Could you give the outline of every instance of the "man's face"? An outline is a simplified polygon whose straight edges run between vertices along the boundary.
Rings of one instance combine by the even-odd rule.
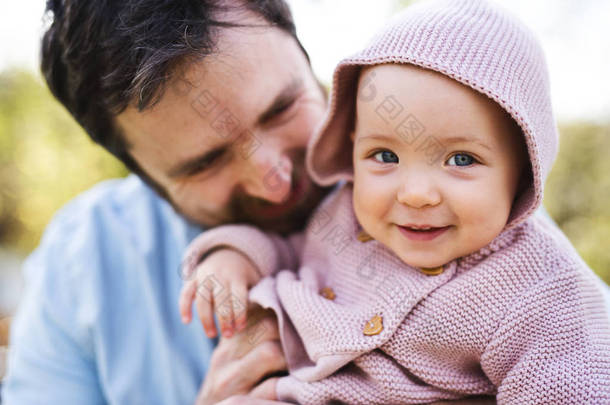
[[[325,193],[311,182],[304,169],[304,157],[306,144],[325,111],[325,97],[313,75],[307,60],[294,38],[284,31],[270,26],[261,19],[250,17],[251,21],[239,21],[243,24],[255,24],[259,27],[223,28],[217,37],[216,50],[202,60],[188,64],[167,86],[160,101],[151,108],[140,112],[131,106],[115,118],[130,146],[129,151],[142,170],[163,189],[176,209],[192,221],[207,226],[230,222],[248,222],[270,230],[287,232],[301,225]]]
[[[360,223],[370,236],[387,246],[407,264],[417,267],[433,268],[476,251],[488,244],[502,231],[507,222],[522,171],[526,161],[523,139],[514,121],[491,99],[441,74],[408,65],[387,64],[365,69],[361,75],[354,140],[354,209]],[[378,92],[377,102],[372,102],[362,95],[363,78],[375,76],[372,81]],[[416,122],[417,131],[408,125]]]

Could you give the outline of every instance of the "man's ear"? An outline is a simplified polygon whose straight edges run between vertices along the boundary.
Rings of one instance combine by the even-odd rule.
[[[351,131],[349,136],[351,141],[354,142],[355,135],[355,131],[353,130]]]

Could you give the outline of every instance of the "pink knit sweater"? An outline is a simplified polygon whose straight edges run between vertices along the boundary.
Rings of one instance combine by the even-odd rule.
[[[254,261],[264,275],[273,275],[278,269],[299,267],[298,272],[283,270],[271,277],[264,278],[250,293],[251,300],[275,311],[279,321],[281,340],[291,374],[278,382],[278,396],[282,400],[306,404],[325,404],[335,400],[353,404],[416,404],[480,394],[497,395],[498,404],[610,404],[610,328],[602,294],[591,271],[570,247],[558,229],[535,217],[501,234],[487,247],[445,265],[442,274],[428,275],[403,263],[389,250],[375,241],[360,242],[357,237],[361,229],[352,211],[352,191],[349,183],[330,195],[313,216],[304,234],[286,241],[245,225],[224,226],[203,233],[190,245],[189,256],[196,257],[216,246],[226,245],[240,250]],[[365,326],[376,314],[382,318],[381,332],[370,336],[363,333]]]
[[[327,198],[314,214],[304,233],[285,240],[244,225],[215,228],[200,235],[185,252],[186,275],[193,271],[199,258],[211,248],[227,244],[251,258],[266,277],[250,291],[250,298],[277,313],[282,344],[291,374],[278,382],[278,398],[305,404],[323,404],[335,401],[357,404],[415,404],[474,395],[496,395],[500,404],[610,404],[610,320],[594,275],[555,226],[531,215],[542,201],[544,181],[557,152],[557,131],[552,112],[544,55],[532,34],[522,24],[492,3],[480,0],[421,1],[393,20],[365,49],[340,63],[335,72],[328,116],[308,147],[307,165],[312,177],[323,185],[352,178],[350,129],[353,125],[357,79],[362,66],[384,63],[408,63],[436,70],[490,97],[509,113],[522,129],[531,164],[526,189],[516,197],[506,228],[487,247],[446,264],[435,276],[408,266],[378,241],[359,241],[360,227],[352,211],[352,185],[348,182]]]

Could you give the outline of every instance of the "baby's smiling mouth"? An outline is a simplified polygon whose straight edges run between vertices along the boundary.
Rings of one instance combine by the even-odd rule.
[[[437,230],[442,228],[446,228],[449,226],[436,226],[424,224],[425,225],[408,224],[404,224],[406,225],[398,225],[403,228],[407,228],[408,230],[425,232],[428,231],[432,231]]]
[[[418,241],[429,241],[434,239],[443,234],[452,227],[451,225],[443,226],[436,226],[425,224],[407,224],[403,225],[398,225],[399,229],[404,236],[411,240]]]

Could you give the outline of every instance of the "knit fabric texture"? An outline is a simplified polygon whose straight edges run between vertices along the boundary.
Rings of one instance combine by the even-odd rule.
[[[514,205],[506,228],[520,223],[541,204],[545,179],[556,156],[558,145],[558,133],[552,110],[547,67],[542,49],[529,29],[513,16],[493,3],[481,0],[442,0],[418,2],[395,17],[376,35],[365,49],[340,62],[335,69],[328,113],[320,129],[311,139],[306,163],[312,178],[322,185],[332,184],[342,180],[352,180],[353,172],[351,157],[353,145],[348,135],[354,126],[355,103],[359,74],[363,66],[391,63],[412,64],[439,72],[490,97],[509,113],[522,129],[532,165],[532,181]],[[413,141],[415,148],[426,147],[427,136],[421,136]]]
[[[446,264],[441,274],[431,276],[405,264],[391,251],[376,241],[360,242],[357,237],[361,229],[353,212],[351,184],[347,184],[326,199],[313,215],[303,237],[283,240],[246,225],[218,227],[200,234],[190,246],[186,256],[196,257],[217,246],[225,245],[241,251],[256,263],[263,274],[276,276],[263,278],[250,292],[250,300],[274,311],[278,318],[281,341],[290,372],[278,382],[277,393],[280,400],[302,404],[328,404],[337,401],[352,404],[412,404],[462,398],[473,395],[497,395],[498,404],[610,404],[610,317],[605,308],[603,295],[593,273],[582,261],[557,228],[534,217],[502,233],[487,246],[476,252]],[[364,328],[374,316],[381,316],[381,332],[375,335],[364,335]],[[325,287],[334,291],[335,299],[329,299],[322,293]],[[298,262],[300,269],[276,271]]]

